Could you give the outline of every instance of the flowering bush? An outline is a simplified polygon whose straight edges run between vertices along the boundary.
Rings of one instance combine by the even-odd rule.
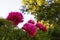
[[[45,28],[44,25],[39,23],[33,24],[35,23],[34,20],[29,20],[28,23],[24,24],[22,28],[23,30],[27,31],[28,34],[32,37],[35,35],[37,30],[36,31],[37,27],[45,32],[46,32],[47,28],[46,30],[46,26]]]
[[[23,25],[22,29],[17,28],[19,29],[15,29],[14,25],[15,26],[16,26],[20,23],[23,22],[23,17],[22,13],[18,12],[10,12],[7,18],[6,19],[2,19],[1,17],[0,22],[0,40],[60,40],[60,0],[23,0],[24,6],[23,4],[24,8],[26,8],[26,10],[24,9],[22,9],[25,13],[25,10],[27,12],[31,12],[32,15],[32,12],[35,17],[37,21],[35,24],[34,20],[30,20],[26,23]],[[42,30],[42,31],[41,32],[41,30]],[[28,35],[27,36],[27,34],[28,34]]]
[[[7,20],[3,18],[0,18],[0,40],[5,40],[6,39],[6,40],[24,40],[25,39],[25,40],[36,40],[37,39],[38,40],[38,38],[37,38],[37,30],[36,30],[36,26],[34,20],[30,20],[28,22],[23,25],[22,29],[15,29],[14,25],[12,24],[13,21]],[[39,30],[40,31],[40,30]],[[28,34],[28,35],[27,35]],[[36,39],[35,38],[36,38]],[[40,40],[40,39],[39,39]]]

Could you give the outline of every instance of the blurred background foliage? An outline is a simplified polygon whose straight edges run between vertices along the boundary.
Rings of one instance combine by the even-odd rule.
[[[21,8],[22,12],[28,12],[29,15],[30,13],[36,17],[34,18],[38,21],[37,22],[44,24],[46,26],[47,30],[46,34],[42,32],[39,31],[37,35],[41,35],[37,37],[38,39],[39,40],[60,40],[60,0],[22,0],[23,5],[22,8],[23,6],[22,10]]]

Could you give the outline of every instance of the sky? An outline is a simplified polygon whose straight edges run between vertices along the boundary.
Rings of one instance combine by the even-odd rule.
[[[22,5],[21,1],[23,0],[0,0],[0,17],[5,18],[6,18],[11,11],[16,12],[20,12],[19,8],[20,9]],[[34,21],[34,16],[30,14],[27,15],[27,14],[24,15],[23,13],[24,17],[24,22],[19,24],[18,27],[21,28],[28,20],[33,19]]]

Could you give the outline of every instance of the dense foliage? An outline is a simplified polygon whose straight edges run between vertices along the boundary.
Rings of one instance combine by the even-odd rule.
[[[22,2],[23,3],[23,8],[21,9],[22,10],[22,12],[26,13],[25,12],[28,12],[28,15],[30,13],[35,16],[35,18],[37,20],[37,22],[42,23],[43,25],[45,25],[46,28],[47,28],[48,32],[47,32],[48,34],[44,34],[43,32],[39,32],[40,34],[39,34],[40,36],[39,36],[41,38],[40,40],[60,40],[60,27],[59,26],[60,26],[60,0],[24,0]],[[47,36],[44,35],[47,35]],[[53,30],[51,31],[51,30]],[[48,36],[48,37],[47,36]],[[49,37],[49,38],[48,38]],[[39,39],[39,38],[38,39]]]

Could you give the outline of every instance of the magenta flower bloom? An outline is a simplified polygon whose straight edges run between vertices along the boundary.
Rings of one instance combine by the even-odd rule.
[[[7,18],[7,20],[9,20],[13,22],[13,25],[17,26],[19,23],[23,22],[23,17],[22,13],[18,12],[10,12]]]
[[[46,32],[46,28],[43,24],[37,23],[36,26],[40,28],[39,29],[43,30],[42,31]]]
[[[29,20],[28,23],[30,23],[35,24],[34,20]]]
[[[36,34],[36,26],[30,23],[27,23],[23,25],[22,29],[24,29],[27,33],[28,31],[29,36],[32,37]]]

